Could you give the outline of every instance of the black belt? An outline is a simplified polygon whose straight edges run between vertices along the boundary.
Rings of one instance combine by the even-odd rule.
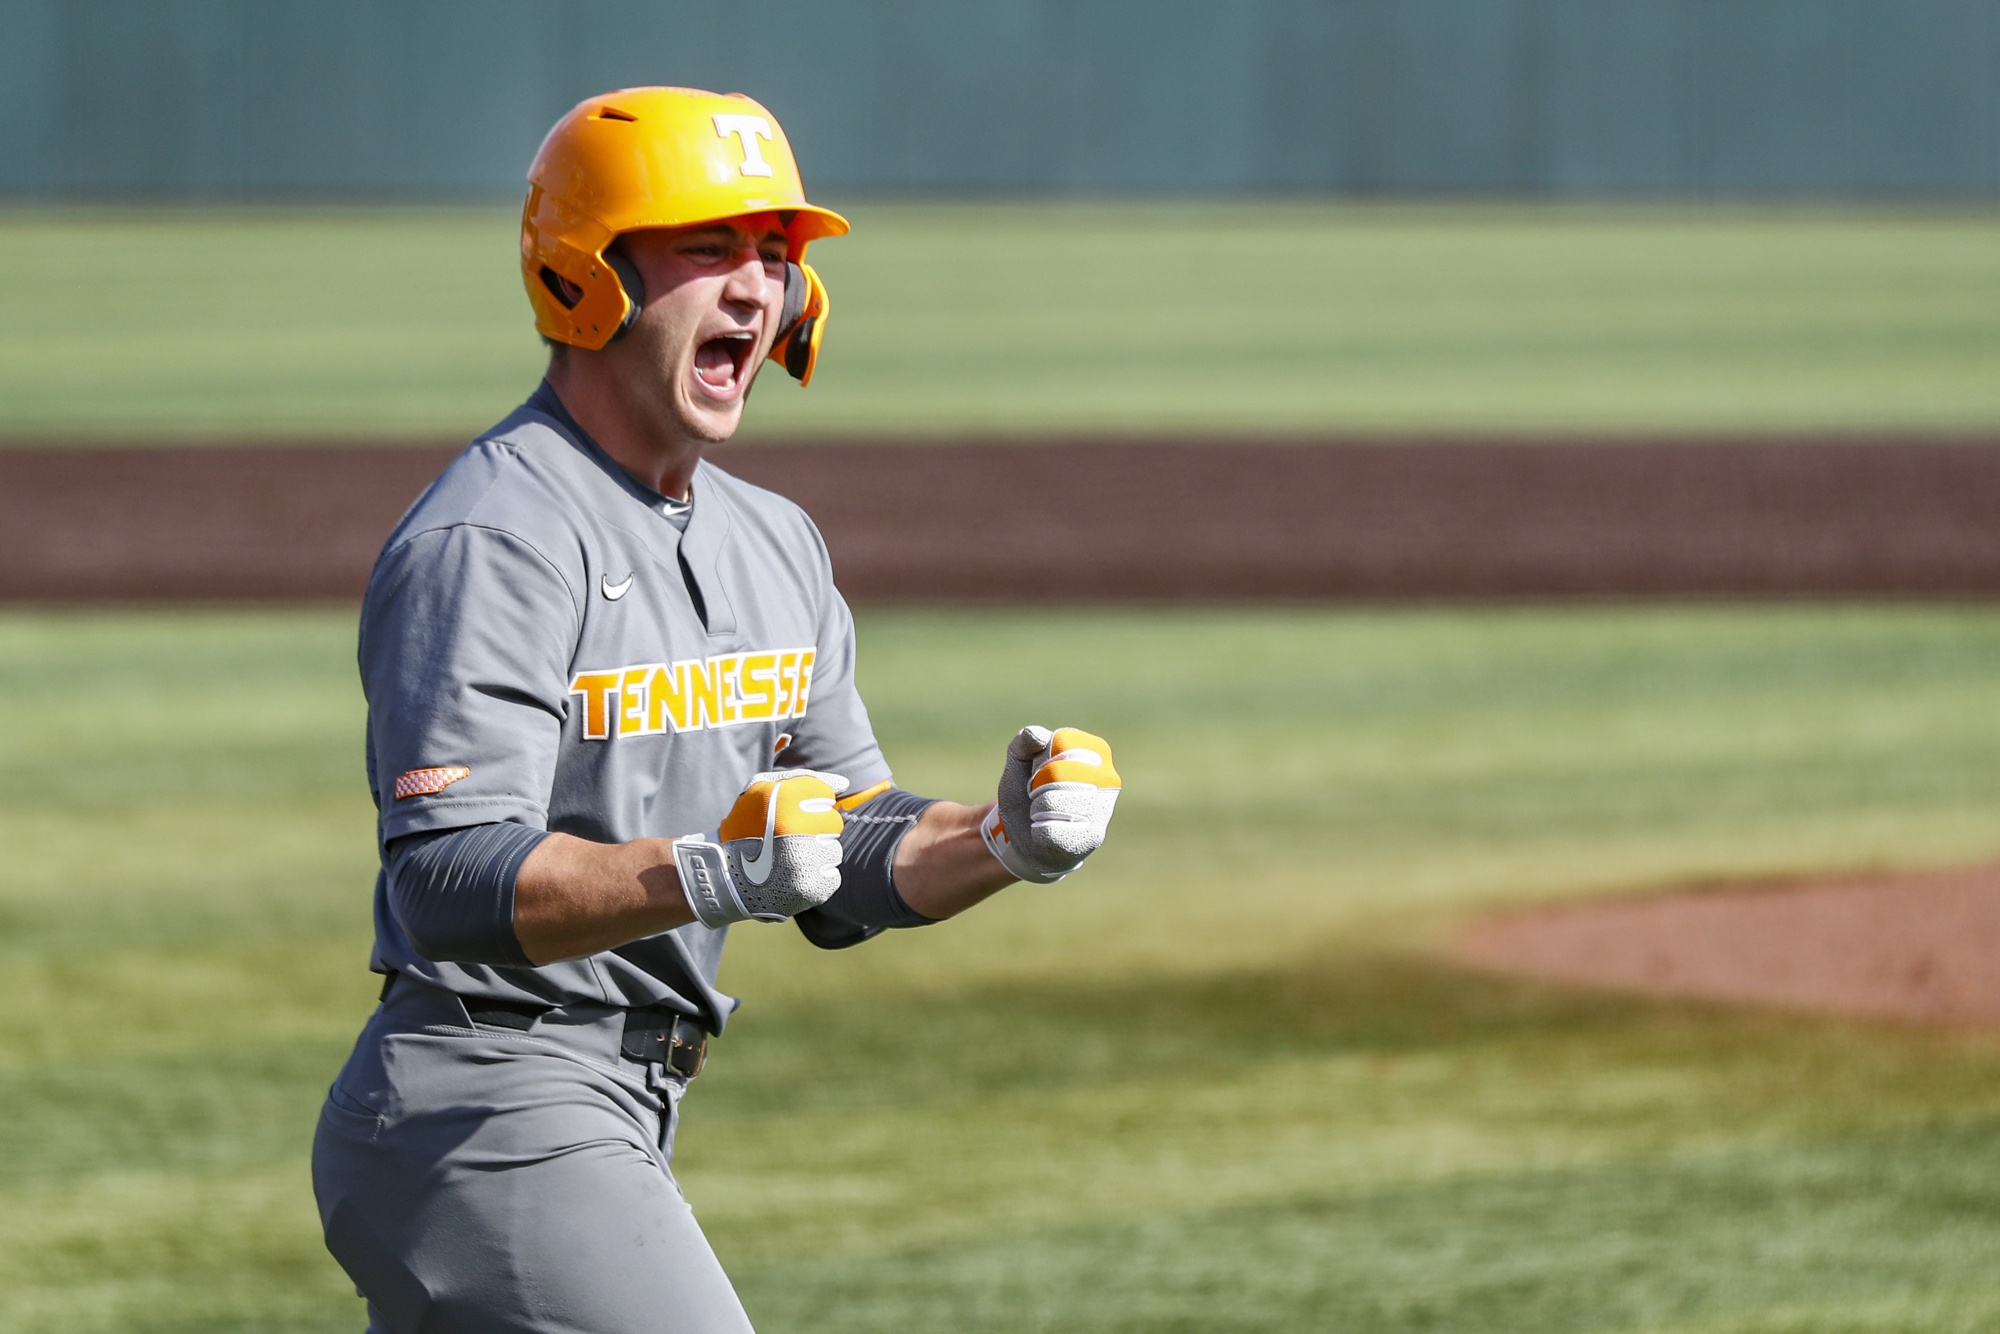
[[[627,1011],[621,1049],[627,1057],[636,1061],[661,1064],[672,1074],[691,1079],[700,1073],[705,1063],[708,1035],[693,1021],[678,1012],[656,1009]]]
[[[699,1074],[705,1062],[707,1035],[693,1020],[675,1010],[657,1009],[627,1009],[621,1043],[623,1054],[637,1062],[663,1065],[668,1072],[689,1080]],[[525,1032],[555,1007],[482,998],[462,998],[469,1018],[477,1024]]]

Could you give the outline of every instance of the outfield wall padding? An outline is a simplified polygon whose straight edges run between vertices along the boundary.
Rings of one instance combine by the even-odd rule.
[[[824,531],[842,588],[857,601],[1333,600],[1871,596],[1986,599],[2000,594],[2000,443],[1915,441],[1225,443],[1109,441],[1019,443],[737,445],[717,452],[724,467],[800,501]],[[0,600],[37,603],[353,600],[395,519],[451,456],[449,447],[0,449]]]
[[[583,96],[632,83],[683,83],[756,95],[781,117],[814,190],[1055,193],[1305,191],[1593,195],[1990,197],[2000,192],[2000,0],[984,0],[768,0],[751,10],[664,0],[0,0],[0,193],[25,197],[518,197],[529,158],[553,119]]]

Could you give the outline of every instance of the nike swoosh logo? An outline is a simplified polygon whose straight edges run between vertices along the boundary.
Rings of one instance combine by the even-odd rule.
[[[769,879],[774,861],[774,836],[778,805],[779,785],[774,785],[771,791],[767,811],[766,827],[756,857],[744,856],[741,862],[745,877],[751,885],[761,887]]]
[[[616,601],[622,598],[630,589],[634,581],[635,575],[629,573],[622,582],[615,584],[609,581],[608,575],[601,576],[601,592],[607,600]]]

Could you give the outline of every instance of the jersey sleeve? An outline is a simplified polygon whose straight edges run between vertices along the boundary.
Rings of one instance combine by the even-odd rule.
[[[855,628],[847,605],[833,584],[830,561],[815,529],[811,535],[817,546],[821,580],[814,660],[806,713],[794,726],[791,742],[778,761],[786,767],[806,767],[842,775],[850,781],[849,792],[857,792],[890,779],[890,769],[878,745],[855,682]]]
[[[569,582],[549,560],[518,536],[493,528],[462,524],[417,534],[383,554],[363,607],[359,660],[370,716],[371,773],[382,843],[414,833],[504,821],[545,829],[580,612]]]

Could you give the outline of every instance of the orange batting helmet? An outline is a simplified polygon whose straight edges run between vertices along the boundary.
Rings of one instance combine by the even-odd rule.
[[[850,230],[842,216],[807,203],[792,150],[773,116],[749,97],[669,87],[639,87],[591,97],[567,113],[548,133],[530,169],[520,237],[523,275],[539,331],[554,341],[599,350],[632,323],[644,298],[637,273],[610,245],[622,233],[648,228],[681,227],[767,212],[777,213],[791,246],[783,315],[770,355],[804,385],[812,375],[830,304],[823,283],[803,259],[809,242]]]

